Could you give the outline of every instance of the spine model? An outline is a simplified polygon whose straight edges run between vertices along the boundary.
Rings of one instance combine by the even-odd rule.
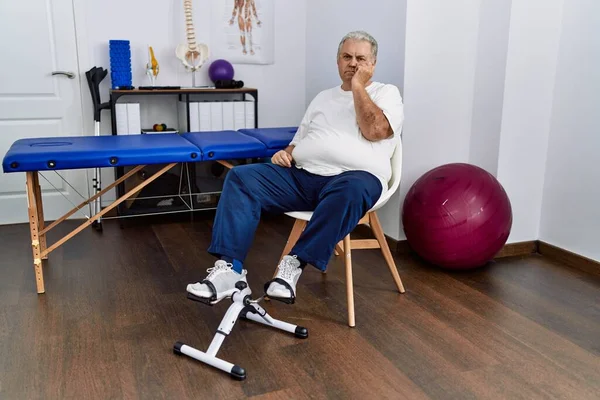
[[[208,58],[209,54],[208,46],[202,43],[198,44],[196,41],[196,35],[193,21],[192,0],[184,0],[185,29],[186,35],[186,43],[178,45],[176,51],[177,57],[188,70],[195,71],[201,67]]]

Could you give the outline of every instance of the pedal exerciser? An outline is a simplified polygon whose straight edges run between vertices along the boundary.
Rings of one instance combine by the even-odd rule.
[[[304,327],[288,323],[274,318],[269,315],[264,308],[258,305],[264,296],[254,300],[251,297],[251,291],[246,282],[242,281],[238,281],[235,286],[236,290],[231,297],[232,303],[226,312],[207,350],[203,352],[181,342],[177,341],[173,348],[173,352],[179,355],[183,354],[228,373],[232,378],[243,381],[246,377],[246,370],[239,366],[224,360],[217,357],[217,354],[226,337],[230,334],[235,324],[239,317],[288,332],[293,334],[297,337],[303,339],[308,338],[308,330]],[[201,298],[189,293],[186,296],[191,300],[197,301],[211,306],[215,304],[208,299]]]

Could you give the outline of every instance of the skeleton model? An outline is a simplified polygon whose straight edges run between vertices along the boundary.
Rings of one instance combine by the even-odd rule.
[[[192,0],[184,0],[184,10],[186,26],[186,33],[187,43],[178,45],[176,49],[176,56],[188,70],[192,71],[193,86],[195,86],[195,73],[205,63],[209,56],[209,50],[206,44],[196,42],[195,31],[193,21],[192,4]]]

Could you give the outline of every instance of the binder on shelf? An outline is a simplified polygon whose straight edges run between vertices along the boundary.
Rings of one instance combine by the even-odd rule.
[[[189,132],[196,132],[201,131],[199,123],[199,104],[196,102],[189,102],[189,113],[190,123]],[[188,132],[187,117],[187,113],[185,100],[178,103],[178,124],[180,132]]]
[[[117,131],[117,135],[124,135],[128,134],[129,129],[128,124],[128,117],[127,104],[116,104],[115,109],[116,115],[115,115]]]
[[[140,107],[140,103],[127,103],[128,126],[128,130],[129,134],[141,134],[141,124]]]
[[[223,130],[234,130],[235,125],[234,108],[234,103],[231,101],[226,101],[222,103]]]
[[[198,101],[189,103],[190,132],[214,131],[225,130],[235,130],[255,127],[254,101],[236,101]],[[186,105],[185,101],[178,101],[178,116],[179,132],[184,132],[188,131]]]
[[[242,100],[233,102],[234,122],[234,130],[237,130],[247,128],[246,123],[245,108],[245,104]],[[254,128],[254,123],[253,125],[249,128]]]
[[[141,128],[140,103],[120,103],[115,105],[117,133],[118,135],[139,134],[141,133]]]
[[[248,101],[244,101],[245,105],[245,124],[247,129],[251,129],[255,127],[254,123],[255,119],[254,105],[254,101],[250,101],[246,100]]]
[[[217,101],[209,101],[210,107],[211,130],[216,131],[224,130],[223,125],[223,105],[222,107],[223,102]]]
[[[210,106],[209,102],[198,102],[199,110],[199,121],[200,131],[212,131],[211,124],[211,117]]]
[[[190,119],[190,131],[193,132],[199,131],[201,130],[200,126],[199,111],[199,103],[190,103],[189,107],[190,113],[189,117]]]

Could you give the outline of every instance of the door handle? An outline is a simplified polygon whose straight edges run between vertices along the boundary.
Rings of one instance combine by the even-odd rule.
[[[64,75],[68,77],[70,79],[75,79],[75,73],[66,71],[53,71],[52,73],[53,77],[55,75]]]

